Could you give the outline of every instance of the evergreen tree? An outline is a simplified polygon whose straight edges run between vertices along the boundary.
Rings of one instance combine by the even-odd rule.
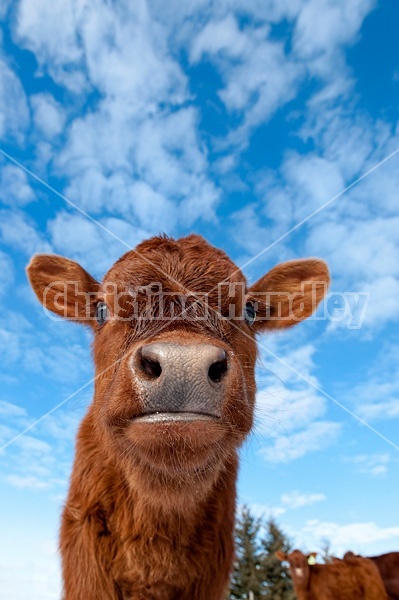
[[[230,592],[228,596],[228,600],[261,600],[261,588],[262,586],[260,562],[261,564],[261,554],[259,544],[259,533],[261,525],[261,520],[252,515],[248,507],[244,506],[239,514],[235,532],[236,552],[236,560],[232,577]]]
[[[261,600],[295,600],[295,596],[288,568],[282,565],[275,555],[275,551],[281,551],[289,554],[291,546],[289,540],[278,526],[273,518],[270,518],[265,527],[266,531],[264,536],[260,541],[262,552],[261,568],[260,569],[263,582],[261,596]]]

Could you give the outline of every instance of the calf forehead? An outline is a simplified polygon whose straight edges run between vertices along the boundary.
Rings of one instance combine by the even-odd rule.
[[[307,557],[300,551],[296,549],[289,555],[290,560],[302,561],[307,562]]]
[[[104,279],[104,284],[111,282],[122,288],[138,286],[147,286],[153,283],[160,283],[164,289],[177,292],[208,292],[226,280],[233,282],[245,284],[245,279],[242,273],[224,252],[208,244],[201,236],[193,235],[176,240],[165,236],[152,238],[138,245],[136,249],[129,252],[122,256],[108,272]]]

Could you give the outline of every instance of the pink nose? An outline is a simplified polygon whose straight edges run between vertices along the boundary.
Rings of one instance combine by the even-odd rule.
[[[216,417],[220,417],[226,382],[229,376],[228,360],[227,353],[220,347],[209,344],[180,344],[172,342],[154,342],[140,347],[133,358],[132,367],[135,378],[143,388],[144,405],[143,409],[144,413],[159,412],[185,412],[206,414]]]

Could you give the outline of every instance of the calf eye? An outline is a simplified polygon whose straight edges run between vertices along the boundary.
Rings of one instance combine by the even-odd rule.
[[[96,318],[97,322],[101,325],[104,324],[107,319],[108,314],[108,310],[107,305],[103,302],[99,302],[96,307]]]
[[[244,309],[244,317],[249,326],[250,325],[251,325],[255,322],[256,318],[256,311],[252,303],[251,302],[247,302]]]

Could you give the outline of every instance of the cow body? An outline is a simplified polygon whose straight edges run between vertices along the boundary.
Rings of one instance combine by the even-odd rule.
[[[288,561],[296,595],[298,600],[389,600],[386,592],[379,571],[372,561],[363,558],[355,557],[344,561],[336,560],[330,564],[308,564],[309,555],[305,555],[297,549],[287,555],[280,552],[276,553],[279,559]]]
[[[195,235],[177,241],[164,237],[153,238],[119,259],[100,284],[76,263],[58,256],[38,255],[31,262],[27,272],[37,297],[47,308],[64,317],[91,326],[94,334],[93,353],[96,372],[94,399],[79,429],[72,478],[62,518],[60,546],[63,570],[65,600],[221,600],[225,595],[234,554],[233,541],[238,449],[252,427],[256,386],[254,372],[257,353],[255,337],[256,332],[289,327],[309,316],[326,291],[329,280],[328,270],[322,260],[293,261],[274,268],[249,289],[240,271],[226,255]]]
[[[391,552],[376,556],[366,557],[375,564],[379,571],[389,598],[389,600],[399,600],[399,552]],[[343,558],[347,560],[356,556],[351,552],[347,552]]]

